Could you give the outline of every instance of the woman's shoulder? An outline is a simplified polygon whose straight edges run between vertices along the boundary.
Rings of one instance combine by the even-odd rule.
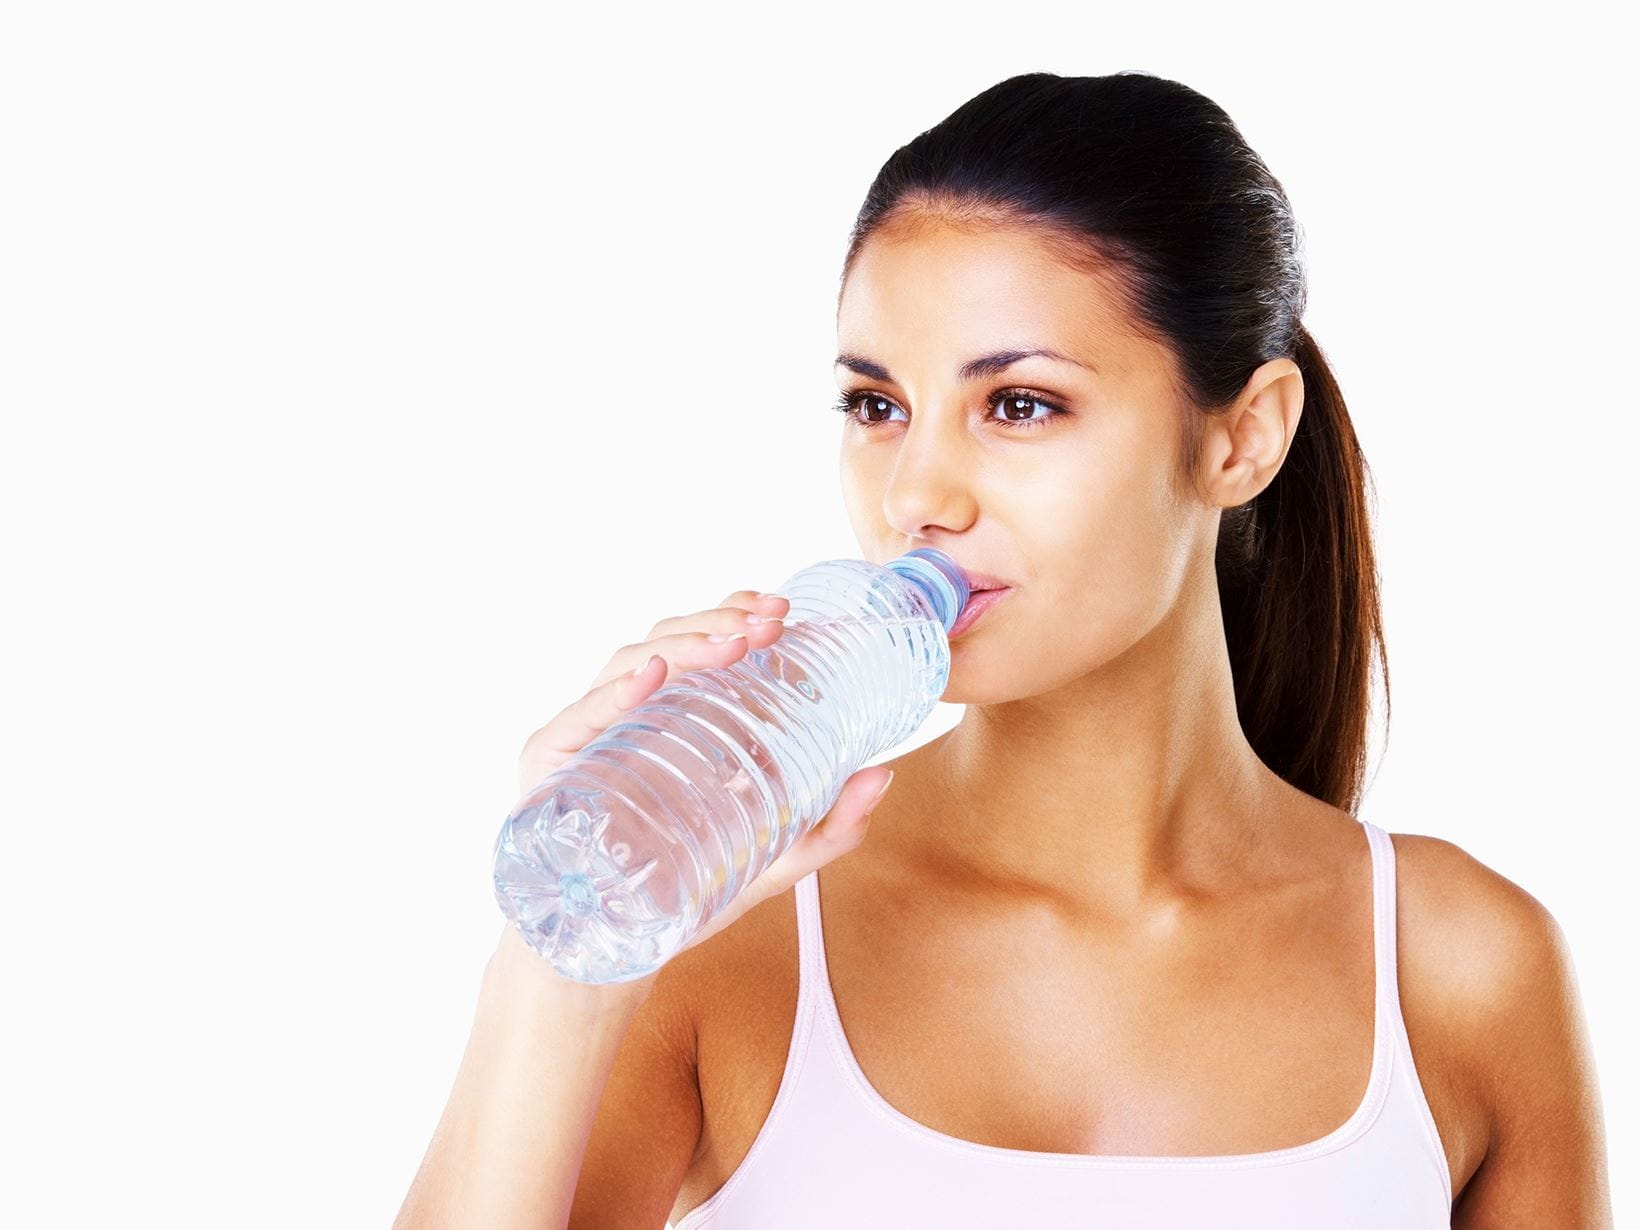
[[[1572,955],[1562,925],[1537,897],[1454,842],[1426,834],[1390,833],[1396,856],[1398,984],[1415,1060],[1427,1085],[1438,1081],[1457,1112],[1445,1122],[1462,1125],[1461,1154],[1479,1161],[1515,1123],[1546,1110],[1564,1109],[1566,1090],[1587,1084],[1589,1063]]]
[[[1434,961],[1441,976],[1440,984],[1456,1003],[1483,1016],[1537,1007],[1542,976],[1558,967],[1570,967],[1565,934],[1548,908],[1535,895],[1452,841],[1426,834],[1390,833],[1395,852],[1401,964]]]

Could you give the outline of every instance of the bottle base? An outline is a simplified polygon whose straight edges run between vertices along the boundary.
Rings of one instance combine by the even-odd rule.
[[[495,854],[495,892],[503,912],[518,926],[527,943],[562,976],[578,982],[599,984],[634,980],[655,971],[681,942],[683,926],[675,912],[663,910],[654,897],[655,878],[674,874],[662,853],[636,859],[626,842],[605,843],[611,817],[606,807],[583,791],[560,788],[514,814],[500,832]]]

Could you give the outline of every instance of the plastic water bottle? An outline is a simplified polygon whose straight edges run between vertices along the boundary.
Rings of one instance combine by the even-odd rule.
[[[968,578],[951,557],[933,548],[916,548],[882,566],[854,558],[824,561],[798,571],[777,589],[790,603],[779,639],[726,667],[692,670],[659,689],[533,788],[503,825],[495,846],[494,881],[497,901],[533,949],[566,978],[589,984],[631,981],[655,970],[829,811],[849,777],[872,758],[915,733],[945,691],[951,659],[947,634],[969,598]]]

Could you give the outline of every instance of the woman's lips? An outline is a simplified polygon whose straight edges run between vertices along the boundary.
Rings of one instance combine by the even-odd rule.
[[[963,570],[971,591],[1000,589],[1009,587],[1009,583],[1000,578],[972,570],[964,566],[959,565]]]
[[[964,632],[978,620],[983,614],[1013,591],[1010,586],[992,589],[976,589],[971,591],[968,600],[948,634],[948,639],[953,638]]]

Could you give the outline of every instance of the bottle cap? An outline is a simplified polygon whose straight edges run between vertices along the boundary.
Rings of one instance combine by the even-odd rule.
[[[936,548],[915,548],[888,562],[886,566],[918,585],[928,597],[945,629],[948,633],[968,601],[970,589],[966,575],[953,558]]]

